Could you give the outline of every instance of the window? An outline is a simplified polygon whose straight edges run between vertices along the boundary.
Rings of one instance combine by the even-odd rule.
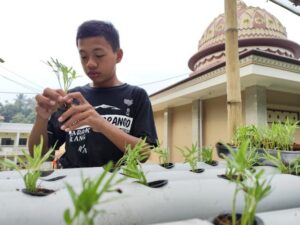
[[[26,146],[27,144],[27,138],[20,138],[19,141],[19,145]]]
[[[1,141],[1,145],[14,145],[14,140],[10,138],[2,138]]]
[[[268,118],[267,119],[268,123],[279,122],[284,123],[287,119],[292,122],[295,122],[299,120],[299,113],[297,112],[282,110],[271,109],[267,109],[267,114]]]

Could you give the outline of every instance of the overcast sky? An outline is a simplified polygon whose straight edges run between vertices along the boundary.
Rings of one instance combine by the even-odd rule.
[[[80,0],[9,0],[0,2],[0,58],[4,59],[5,63],[0,64],[0,102],[14,99],[16,92],[33,93],[41,92],[46,87],[58,88],[57,80],[50,68],[43,63],[53,56],[68,66],[73,66],[82,77],[75,81],[72,87],[85,84],[89,82],[82,71],[75,43],[75,38],[78,25],[86,20],[95,19],[111,21],[119,31],[121,44],[124,51],[124,58],[118,66],[117,73],[121,81],[142,86],[150,94],[184,78],[191,72],[187,65],[189,58],[197,52],[198,42],[206,28],[215,17],[224,12],[224,0]],[[247,5],[258,6],[265,9],[278,18],[287,29],[289,39],[299,43],[300,31],[299,27],[300,21],[299,17],[267,0],[243,0]],[[29,94],[30,98],[36,94]]]

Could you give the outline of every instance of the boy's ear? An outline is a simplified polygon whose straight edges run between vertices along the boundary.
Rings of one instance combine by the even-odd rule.
[[[120,48],[118,49],[116,55],[117,53],[116,62],[117,63],[118,63],[122,60],[123,56],[123,50]]]

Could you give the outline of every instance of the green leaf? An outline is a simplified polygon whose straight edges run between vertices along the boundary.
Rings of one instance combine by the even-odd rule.
[[[66,94],[71,84],[78,76],[76,75],[76,71],[71,66],[70,68],[63,64],[58,61],[58,59],[55,59],[51,57],[50,60],[52,62],[47,61],[47,65],[51,67],[52,70],[55,74],[59,84],[60,87]]]
[[[5,158],[4,160],[0,160],[0,163],[6,167],[10,168],[11,169],[18,170],[18,168],[16,164],[14,164],[16,163],[10,160]]]
[[[81,175],[82,191],[78,194],[74,191],[73,187],[68,184],[66,184],[68,192],[69,192],[75,209],[74,215],[71,215],[70,210],[67,213],[69,215],[66,215],[66,211],[65,212],[64,218],[66,222],[72,217],[72,224],[74,220],[78,223],[75,224],[94,224],[94,219],[100,211],[94,210],[94,206],[100,203],[101,197],[104,193],[112,191],[113,186],[117,184],[120,180],[114,182],[114,178],[117,172],[116,170],[112,175],[108,172],[112,167],[112,163],[110,161],[98,178],[94,179],[87,178],[83,178],[83,175]],[[105,183],[103,184],[104,179],[109,176]],[[84,223],[80,222],[84,221]]]
[[[64,212],[64,219],[67,225],[72,225],[72,220],[70,214],[70,210],[68,209],[67,208]]]

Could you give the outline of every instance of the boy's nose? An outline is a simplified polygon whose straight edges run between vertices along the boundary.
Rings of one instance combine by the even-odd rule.
[[[97,67],[97,63],[92,59],[89,59],[87,63],[87,67],[89,68],[93,68]]]

